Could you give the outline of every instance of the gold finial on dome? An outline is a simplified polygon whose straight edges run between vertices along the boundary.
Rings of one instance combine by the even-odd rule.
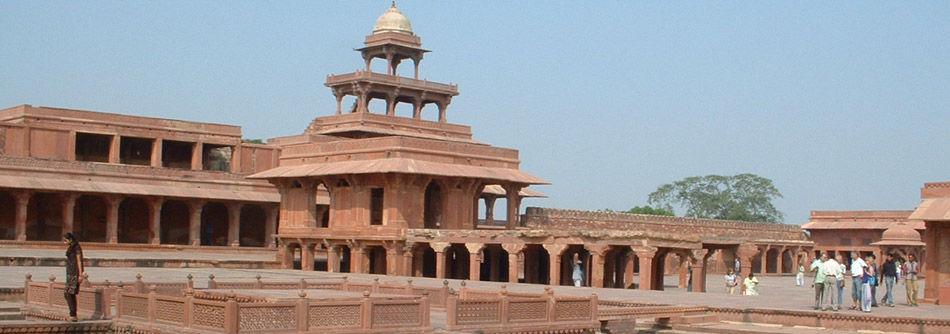
[[[393,1],[390,9],[389,9],[378,18],[373,30],[373,34],[385,32],[392,32],[403,33],[413,35],[413,33],[410,22],[406,16],[396,7],[395,1]]]

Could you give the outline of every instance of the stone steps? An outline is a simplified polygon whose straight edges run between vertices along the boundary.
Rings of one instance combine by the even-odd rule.
[[[724,321],[712,323],[678,324],[673,325],[674,332],[668,332],[660,331],[655,333],[660,334],[698,333],[715,334],[810,334],[814,333],[829,334],[847,334],[856,333],[855,331],[835,330],[822,327],[794,326],[786,326],[771,324],[751,323]],[[890,332],[869,330],[865,331],[857,331],[857,333],[878,334],[893,334]]]
[[[10,321],[25,320],[25,316],[21,315],[19,306],[7,304],[0,304],[0,323]]]

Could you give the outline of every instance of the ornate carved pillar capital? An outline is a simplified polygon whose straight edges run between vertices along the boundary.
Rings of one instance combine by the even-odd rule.
[[[472,254],[481,253],[482,251],[486,246],[485,244],[481,243],[466,243],[465,246],[471,255]]]
[[[553,256],[561,256],[563,253],[568,247],[568,245],[564,244],[542,244],[543,248],[548,251],[549,254]]]
[[[518,254],[524,249],[525,245],[523,244],[503,244],[502,247],[508,252],[509,256],[513,254],[516,255]]]
[[[644,258],[652,258],[657,254],[658,248],[650,246],[631,246],[632,251],[636,254],[637,257]]]
[[[435,243],[430,243],[430,246],[435,252],[440,253],[444,253],[451,245],[450,243],[442,242],[433,242]]]
[[[706,259],[708,255],[712,255],[710,254],[711,252],[707,249],[692,249],[694,250],[690,250],[690,257],[695,261],[702,261]]]

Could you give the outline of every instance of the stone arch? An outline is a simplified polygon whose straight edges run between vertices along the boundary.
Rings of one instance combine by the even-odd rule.
[[[365,251],[368,257],[368,273],[370,274],[385,275],[387,272],[387,254],[386,249],[382,246],[369,246]]]
[[[248,203],[242,206],[240,213],[239,232],[239,238],[240,246],[246,246],[261,247],[265,246],[266,233],[269,233],[265,230],[266,222],[266,213],[260,205]]]
[[[625,288],[634,282],[626,282],[625,272],[627,272],[627,268],[630,264],[629,259],[632,254],[632,250],[627,246],[611,246],[609,250],[605,253],[604,264],[604,287],[615,288]]]
[[[766,263],[765,273],[778,273],[779,271],[778,265],[779,255],[780,249],[775,248],[771,248],[767,250],[765,255]]]
[[[0,240],[15,240],[17,236],[16,233],[16,215],[17,207],[16,198],[10,193],[6,191],[0,191]]]
[[[227,246],[227,239],[229,223],[229,216],[228,209],[223,203],[215,202],[208,202],[202,210],[201,219],[200,234],[201,245],[208,246]]]
[[[527,244],[522,252],[524,257],[524,283],[545,284],[550,284],[550,257],[548,252],[541,244]]]
[[[160,239],[162,244],[166,244],[187,245],[189,241],[189,232],[190,210],[189,206],[184,201],[176,200],[166,200],[161,207],[160,220]]]
[[[424,227],[433,229],[440,228],[442,224],[442,217],[444,209],[446,190],[437,180],[432,180],[426,187],[424,195]]]
[[[149,218],[150,212],[150,208],[148,204],[144,199],[136,197],[127,197],[120,202],[118,209],[117,234],[119,243],[148,243],[150,240]]]
[[[464,244],[453,244],[445,250],[445,260],[446,264],[445,268],[446,272],[446,278],[457,279],[469,279],[469,269],[470,257],[468,249],[466,248]]]
[[[665,290],[666,287],[665,282],[665,265],[668,255],[675,254],[671,249],[665,248],[659,248],[652,264],[654,268],[649,268],[652,272],[651,290]],[[641,268],[642,271],[647,268]]]
[[[28,205],[26,227],[26,234],[27,240],[44,241],[60,241],[62,233],[62,211],[63,203],[62,196],[51,193],[35,193],[31,197]]]
[[[301,269],[301,261],[303,257],[303,247],[298,243],[288,243],[285,247],[284,257],[282,263],[283,267],[290,269]]]
[[[796,264],[796,260],[792,249],[786,249],[781,252],[780,256],[782,260],[782,266],[780,269],[780,273],[790,273],[797,272],[797,268],[795,268]]]
[[[483,250],[483,261],[480,269],[481,281],[507,282],[509,273],[508,252],[499,244],[488,244]]]
[[[412,276],[421,277],[430,277],[435,278],[437,275],[437,257],[436,253],[428,243],[418,243],[412,251],[413,252],[412,265]]]
[[[106,242],[106,224],[108,205],[105,199],[101,196],[87,194],[79,197],[76,202],[74,209],[74,231],[80,241],[91,242]]]
[[[573,285],[572,275],[573,273],[573,266],[576,261],[581,261],[581,269],[583,270],[586,280],[584,284],[586,286],[588,285],[590,269],[590,252],[582,245],[569,245],[565,251],[561,254],[561,275],[559,285]]]

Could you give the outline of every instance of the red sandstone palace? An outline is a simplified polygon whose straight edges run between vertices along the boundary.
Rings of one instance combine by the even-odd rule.
[[[683,286],[688,272],[703,279],[707,270],[721,272],[740,258],[744,272],[788,273],[818,250],[846,250],[816,247],[799,226],[538,208],[519,209],[524,197],[544,197],[528,187],[549,182],[519,169],[519,151],[474,141],[470,127],[448,122],[450,100],[459,94],[457,86],[419,79],[420,63],[427,52],[405,16],[394,7],[382,15],[360,50],[366,70],[327,77],[326,85],[337,99],[336,114],[315,118],[302,134],[271,139],[265,144],[243,143],[240,127],[26,105],[0,110],[0,232],[1,244],[40,244],[57,241],[63,232],[74,232],[90,247],[122,247],[151,250],[166,247],[257,247],[276,250],[284,267],[311,270],[553,284],[568,284],[573,263],[581,263],[590,286],[663,289],[662,274],[679,272]],[[930,232],[944,218],[913,213],[926,223],[928,241],[947,232]],[[414,77],[401,77],[396,69],[405,60],[413,61]],[[822,245],[818,224],[830,214],[813,214],[812,236]],[[412,117],[396,115],[399,103],[411,105]],[[495,202],[505,200],[506,211],[496,220]],[[373,72],[372,62],[385,62],[386,73]],[[870,236],[858,236],[861,245],[883,241]],[[431,121],[421,117],[433,105],[438,115]],[[705,291],[705,279],[694,282],[694,291]],[[385,101],[385,109],[373,110],[372,100]],[[896,221],[910,212],[883,214]],[[928,275],[939,267],[931,256]],[[356,98],[351,108],[342,101]],[[857,249],[876,252],[878,248]]]

